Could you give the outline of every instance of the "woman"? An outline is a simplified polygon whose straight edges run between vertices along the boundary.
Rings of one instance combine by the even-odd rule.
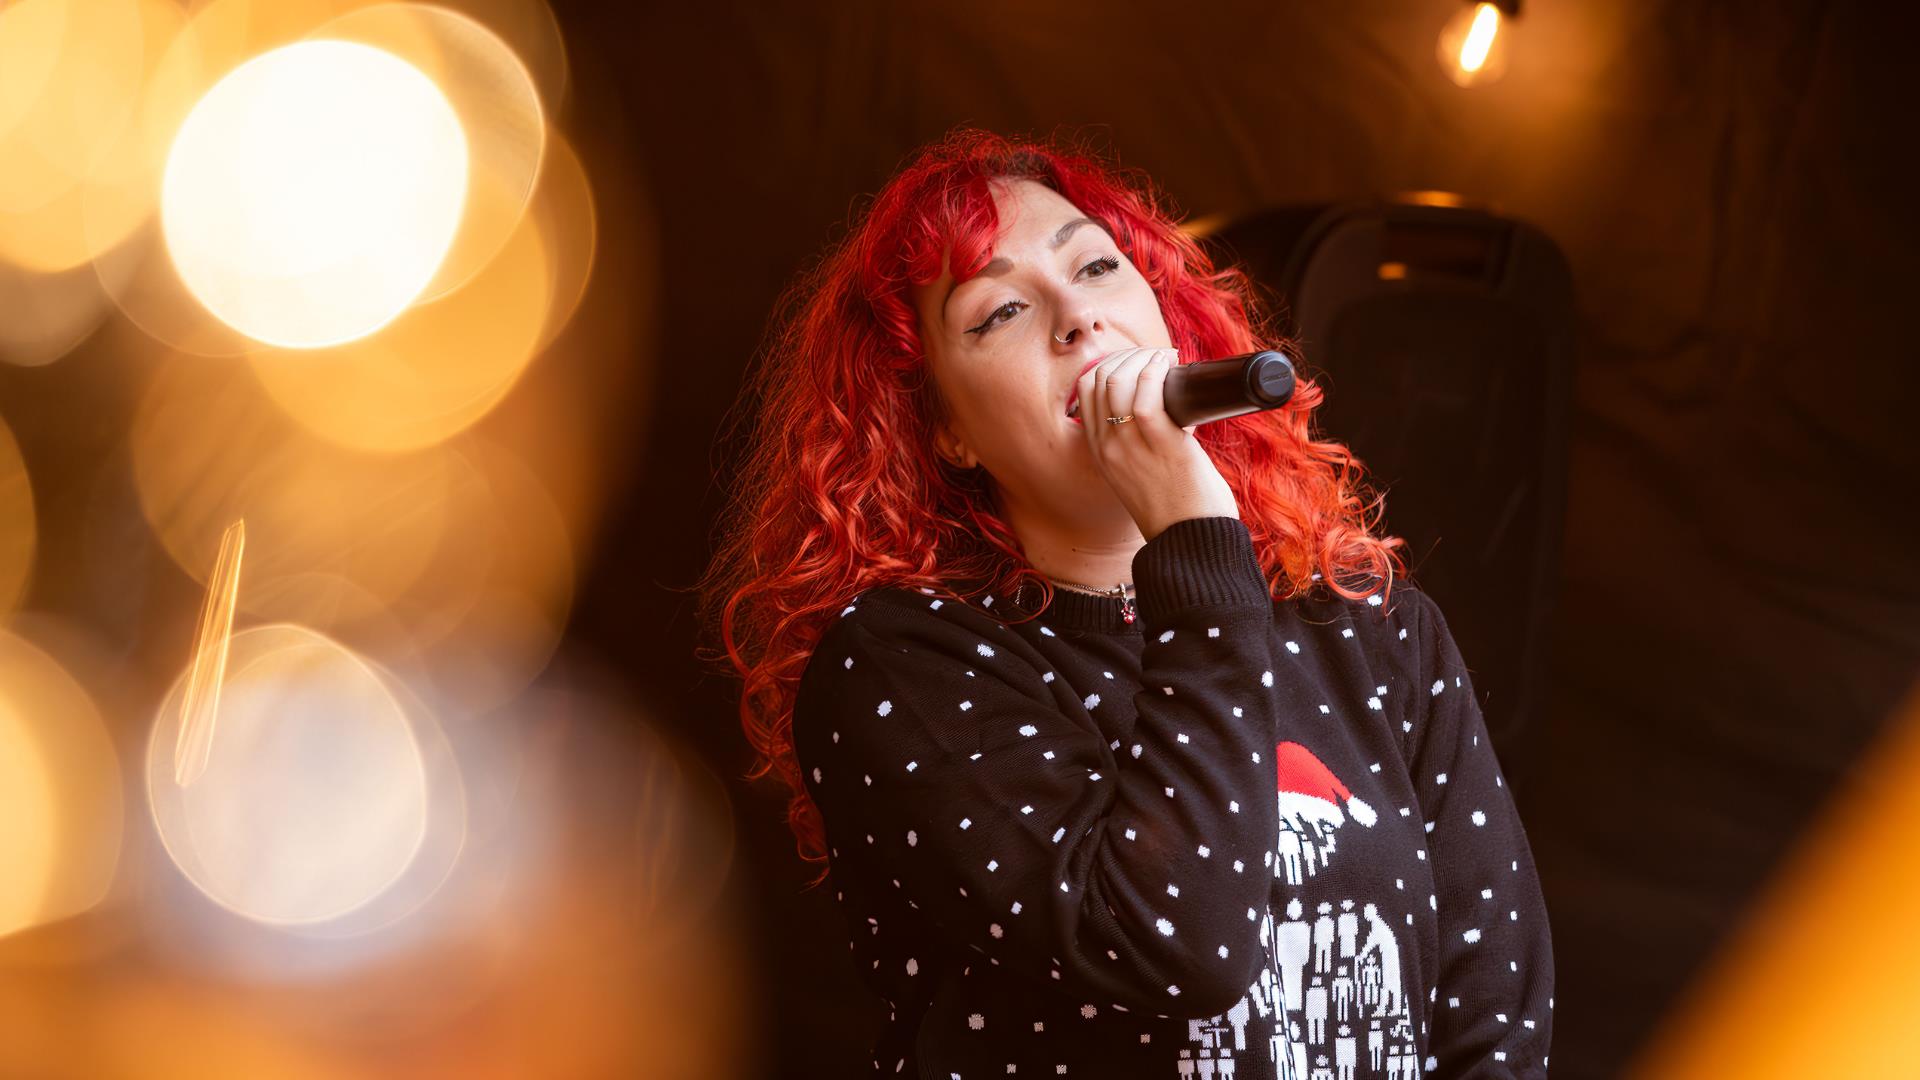
[[[916,155],[787,297],[749,405],[756,418],[722,547],[706,582],[709,617],[744,685],[741,714],[759,764],[791,788],[789,819],[804,858],[827,863],[857,972],[891,1008],[872,1063],[880,1075],[1315,1078],[1545,1075],[1552,1018],[1551,937],[1530,854],[1461,659],[1439,608],[1402,578],[1401,539],[1370,536],[1357,459],[1309,430],[1323,392],[1304,376],[1287,407],[1184,430],[1162,408],[1170,366],[1259,348],[1248,280],[1211,262],[1162,210],[1151,182],[1078,148],[962,130]]]

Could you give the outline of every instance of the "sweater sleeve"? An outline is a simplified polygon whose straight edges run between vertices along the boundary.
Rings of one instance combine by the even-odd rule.
[[[1549,922],[1527,839],[1486,729],[1469,674],[1439,606],[1425,593],[1411,589],[1420,668],[1411,759],[1414,785],[1427,828],[1435,884],[1440,950],[1429,1069],[1446,1078],[1545,1077],[1551,1032],[1554,971]]]
[[[1071,687],[1014,633],[966,607],[926,597],[922,611],[857,600],[822,637],[802,681],[793,721],[803,775],[825,821],[836,867],[857,858],[898,888],[944,939],[1094,1007],[1146,1011],[1164,1017],[1217,1016],[1247,992],[1263,959],[1259,933],[1277,830],[1272,757],[1278,712],[1271,671],[1271,600],[1245,526],[1233,517],[1178,522],[1144,545],[1133,562],[1143,628],[1143,687],[1132,699],[1136,725],[1116,751],[1094,718],[1116,707],[1114,684]]]

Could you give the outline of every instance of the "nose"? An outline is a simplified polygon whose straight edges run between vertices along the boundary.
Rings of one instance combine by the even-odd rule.
[[[1092,332],[1097,334],[1103,327],[1097,317],[1083,316],[1066,319],[1063,323],[1066,327],[1064,334],[1056,329],[1052,339],[1057,345],[1070,347],[1077,341],[1086,328],[1090,327]]]

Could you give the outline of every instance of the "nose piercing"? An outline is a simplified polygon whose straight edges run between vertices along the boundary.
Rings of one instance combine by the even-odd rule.
[[[1057,335],[1053,335],[1053,339],[1058,343],[1063,344],[1069,344],[1075,331],[1070,331],[1067,337],[1063,339]]]

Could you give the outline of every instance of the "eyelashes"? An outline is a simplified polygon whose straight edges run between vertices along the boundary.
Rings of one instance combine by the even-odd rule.
[[[983,335],[1003,321],[1002,315],[1011,315],[1027,305],[1019,301],[1009,301],[993,310],[982,324],[964,332]],[[1091,261],[1081,268],[1080,273],[1084,274],[1093,269],[1099,268],[1101,272],[1094,277],[1108,277],[1119,269],[1119,260],[1112,256],[1101,256]]]

